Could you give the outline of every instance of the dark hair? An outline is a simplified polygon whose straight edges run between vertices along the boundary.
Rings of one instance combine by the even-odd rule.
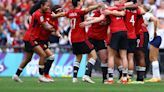
[[[36,3],[36,4],[32,6],[32,7],[29,12],[30,16],[31,15],[37,10],[42,6],[40,5],[44,5],[47,1],[48,0],[41,0],[37,2]]]
[[[75,8],[76,7],[78,6],[78,2],[81,0],[72,0],[72,4]]]
[[[52,10],[55,14],[56,13],[58,12],[57,8],[58,9],[62,7],[59,5],[55,5],[51,8],[51,12]]]
[[[107,0],[105,1],[109,4],[111,4],[112,0]]]
[[[41,5],[43,5],[48,1],[46,0],[41,0],[40,3],[41,1]]]
[[[129,0],[126,2],[133,2],[134,4],[137,3],[137,0]]]

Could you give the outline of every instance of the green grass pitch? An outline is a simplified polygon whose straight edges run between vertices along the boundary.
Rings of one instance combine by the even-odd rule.
[[[71,82],[71,78],[55,78],[54,77],[55,81],[54,83],[39,83],[37,82],[37,78],[31,77],[21,77],[24,82],[23,83],[19,83],[15,82],[9,77],[0,77],[0,92],[164,92],[164,81],[163,81],[159,83],[154,83],[136,84],[127,85],[117,84],[116,82],[112,85],[106,85],[101,83],[101,78],[96,78],[92,79],[96,82],[95,84],[91,84],[84,82],[81,81],[81,78],[79,78],[79,83],[74,84]]]

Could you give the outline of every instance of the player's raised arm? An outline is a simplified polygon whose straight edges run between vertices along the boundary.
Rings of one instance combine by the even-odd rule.
[[[95,23],[99,22],[105,19],[105,15],[101,15],[100,17],[95,17],[91,20],[82,22],[81,24],[80,22],[80,26],[84,27],[85,26]]]
[[[67,12],[63,12],[55,14],[53,11],[51,15],[53,18],[64,17],[66,13]]]
[[[130,5],[126,5],[125,8],[126,9],[134,9],[134,10],[138,8],[138,5],[134,4]]]
[[[121,10],[123,11],[112,10],[114,11],[108,10],[107,9],[103,11],[104,16],[105,15],[109,15],[120,16],[124,16],[125,15],[125,11]]]
[[[84,9],[85,12],[87,13],[91,11],[100,7],[101,7],[102,4],[96,4],[98,5],[89,6],[89,7]]]
[[[133,2],[127,2],[123,4],[118,4],[114,5],[116,6],[120,9],[133,8],[134,8],[134,6]]]
[[[128,6],[130,6],[134,4],[133,2],[127,2],[123,5]]]
[[[141,15],[145,14],[146,13],[144,9],[142,8],[144,7],[138,6],[138,10],[139,10]]]

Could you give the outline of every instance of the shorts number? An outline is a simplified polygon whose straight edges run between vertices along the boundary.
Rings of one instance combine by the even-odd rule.
[[[134,15],[132,15],[130,21],[134,27],[135,22],[134,17]]]
[[[137,39],[137,47],[140,47],[140,39]]]
[[[72,19],[71,20],[71,28],[74,29],[76,24],[76,19],[74,18]]]

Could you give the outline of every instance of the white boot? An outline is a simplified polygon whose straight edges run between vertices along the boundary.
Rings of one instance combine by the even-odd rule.
[[[43,75],[38,78],[39,82],[43,82],[47,83],[51,81],[45,77]]]
[[[19,77],[18,75],[14,75],[12,78],[13,81],[14,79],[14,81],[22,83],[23,82]]]
[[[78,79],[77,78],[73,78],[72,81],[72,83],[77,83],[78,81]]]
[[[92,80],[91,79],[89,76],[85,75],[82,77],[82,81],[83,81],[94,84],[95,82]]]

